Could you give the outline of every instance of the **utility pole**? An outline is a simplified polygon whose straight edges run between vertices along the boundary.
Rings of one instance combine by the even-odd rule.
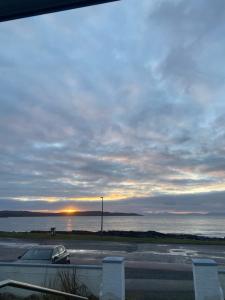
[[[104,212],[103,207],[103,197],[100,197],[102,201],[102,205],[101,216],[101,234],[103,234],[103,216]]]

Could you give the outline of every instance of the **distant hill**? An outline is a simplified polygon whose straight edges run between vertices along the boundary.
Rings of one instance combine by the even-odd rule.
[[[3,210],[5,211],[0,211],[0,217],[46,217],[50,216],[54,217],[61,216],[101,216],[101,211],[84,211],[69,213],[70,214],[63,212],[56,213],[46,212],[42,212],[22,211],[13,211]],[[141,216],[140,214],[132,213],[109,212],[104,212],[104,216]]]

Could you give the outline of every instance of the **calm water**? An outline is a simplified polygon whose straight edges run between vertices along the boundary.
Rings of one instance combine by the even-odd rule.
[[[122,217],[104,217],[104,230],[120,230],[145,231],[152,230],[167,233],[186,233],[210,236],[225,237],[225,218],[212,216],[179,216],[171,215],[161,216],[154,215],[152,216],[142,216],[136,217],[132,216]],[[67,231],[76,230],[83,230],[98,231],[100,228],[100,217],[71,217],[42,217],[0,218],[0,231],[20,231],[43,230],[48,230],[52,227],[56,227],[57,230]]]

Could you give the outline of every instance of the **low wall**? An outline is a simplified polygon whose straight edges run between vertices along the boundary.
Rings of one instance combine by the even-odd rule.
[[[218,273],[219,273],[219,277],[220,283],[224,294],[225,296],[225,269],[220,269]]]
[[[91,293],[98,297],[100,293],[100,291],[102,280],[102,266],[76,265],[63,265],[41,264],[26,264],[4,263],[0,263],[0,281],[10,279],[41,286],[46,287],[54,288],[60,290],[61,288],[61,282],[58,274],[66,273],[73,279],[75,275],[76,281],[80,284],[84,284],[88,289]],[[18,289],[17,289],[15,294],[22,296],[26,296],[34,293]],[[15,288],[3,288],[0,292],[8,292],[15,293]]]
[[[221,283],[221,276],[219,275],[217,263],[213,260],[209,259],[194,259],[192,260],[193,264],[193,272],[194,282],[195,296],[195,300],[224,300],[224,294]]]

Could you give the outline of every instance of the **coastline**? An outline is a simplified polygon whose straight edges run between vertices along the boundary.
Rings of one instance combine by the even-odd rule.
[[[39,240],[66,240],[99,241],[104,241],[126,243],[139,243],[162,244],[182,244],[205,245],[225,245],[225,238],[220,238],[203,236],[187,234],[180,234],[164,233],[153,231],[145,231],[147,232],[139,231],[104,231],[102,234],[100,231],[96,232],[90,231],[74,231],[57,231],[55,236],[51,236],[49,231],[12,232],[0,231],[0,238],[10,238],[32,240],[36,239]]]
[[[4,211],[0,211],[0,218],[7,218],[14,217],[18,218],[25,217],[61,217],[66,216],[66,217],[70,216],[71,217],[75,216],[84,217],[98,217],[102,215],[101,211],[84,211],[64,212],[45,212],[25,211],[10,211],[6,210]],[[135,213],[131,213],[115,212],[105,211],[103,214],[104,217],[116,216],[123,217],[135,216],[136,217],[141,216],[143,215]]]

